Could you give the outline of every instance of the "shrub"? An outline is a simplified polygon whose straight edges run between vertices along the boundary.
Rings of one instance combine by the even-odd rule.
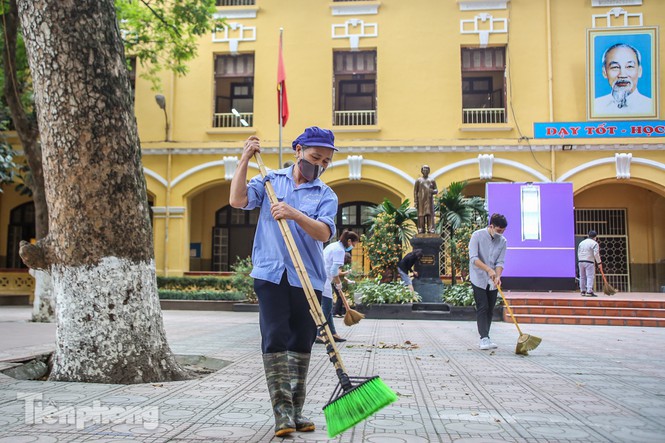
[[[400,304],[417,302],[421,301],[421,297],[416,293],[412,294],[409,289],[400,283],[395,282],[385,283],[380,283],[380,279],[374,280],[366,280],[359,283],[356,291],[362,293],[361,300],[362,304]]]
[[[477,230],[482,228],[487,223],[483,220],[476,219],[476,221],[469,225],[464,226],[456,231],[455,236],[455,246],[453,250],[452,258],[455,262],[456,267],[460,272],[464,281],[468,281],[469,275],[469,250],[468,248],[472,234]]]
[[[251,257],[249,256],[241,260],[238,256],[236,263],[230,267],[235,273],[231,278],[231,283],[234,290],[242,294],[249,303],[258,303],[257,297],[254,291],[253,279],[250,275],[253,268]]]
[[[372,233],[369,237],[363,234],[361,237],[361,241],[369,259],[371,267],[369,273],[370,277],[390,276],[389,280],[394,280],[397,273],[396,268],[401,255],[402,249],[398,234],[399,228],[395,222],[395,215],[382,212],[376,216]]]
[[[464,226],[455,232],[455,247],[453,248],[452,259],[454,260],[456,269],[459,270],[463,281],[467,281],[469,276],[469,251],[468,247],[472,233],[476,230],[476,226]]]
[[[442,300],[447,303],[453,306],[475,306],[475,300],[473,294],[473,290],[470,283],[466,282],[461,284],[447,286],[443,292]]]

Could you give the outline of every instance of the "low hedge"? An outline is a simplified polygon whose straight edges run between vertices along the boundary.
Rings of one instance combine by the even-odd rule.
[[[181,300],[245,300],[251,303],[257,303],[256,296],[253,289],[253,280],[249,275],[252,269],[251,258],[238,259],[232,269],[236,274],[229,276],[195,276],[169,277],[157,276],[157,282],[160,299]]]
[[[157,276],[157,282],[158,288],[166,290],[183,291],[199,291],[203,290],[217,292],[228,292],[235,291],[232,282],[232,277],[216,277],[212,276],[192,277],[188,276],[182,277],[165,277]]]
[[[163,300],[212,300],[235,301],[245,300],[245,298],[241,293],[234,291],[224,291],[226,292],[200,290],[192,291],[162,290],[158,290],[159,298]]]

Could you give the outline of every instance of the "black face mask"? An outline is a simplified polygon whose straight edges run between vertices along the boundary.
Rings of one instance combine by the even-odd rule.
[[[305,179],[309,182],[313,181],[319,177],[326,169],[318,165],[313,164],[302,158],[298,160],[298,165],[300,172]]]

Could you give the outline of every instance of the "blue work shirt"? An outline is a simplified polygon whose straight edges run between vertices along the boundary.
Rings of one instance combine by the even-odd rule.
[[[271,214],[270,203],[264,184],[265,180],[260,174],[250,180],[247,191],[248,203],[243,209],[248,211],[260,206],[260,213],[253,245],[252,257],[253,269],[250,275],[254,278],[268,281],[278,285],[286,268],[289,285],[303,288],[299,279],[283,238],[278,223]],[[270,171],[267,178],[272,184],[277,198],[315,220],[323,222],[329,226],[331,234],[330,239],[334,237],[336,231],[335,220],[339,200],[333,190],[319,179],[297,186],[293,178],[293,167]],[[323,242],[314,239],[292,220],[286,220],[291,231],[306,271],[315,290],[323,290],[326,277],[323,255]]]

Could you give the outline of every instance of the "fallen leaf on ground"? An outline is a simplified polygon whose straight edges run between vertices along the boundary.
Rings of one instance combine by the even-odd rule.
[[[389,344],[382,342],[377,343],[379,344],[361,344],[347,345],[346,348],[367,348],[390,349],[402,349],[407,350],[420,349],[419,345],[412,343],[408,341],[404,345],[396,344]]]

